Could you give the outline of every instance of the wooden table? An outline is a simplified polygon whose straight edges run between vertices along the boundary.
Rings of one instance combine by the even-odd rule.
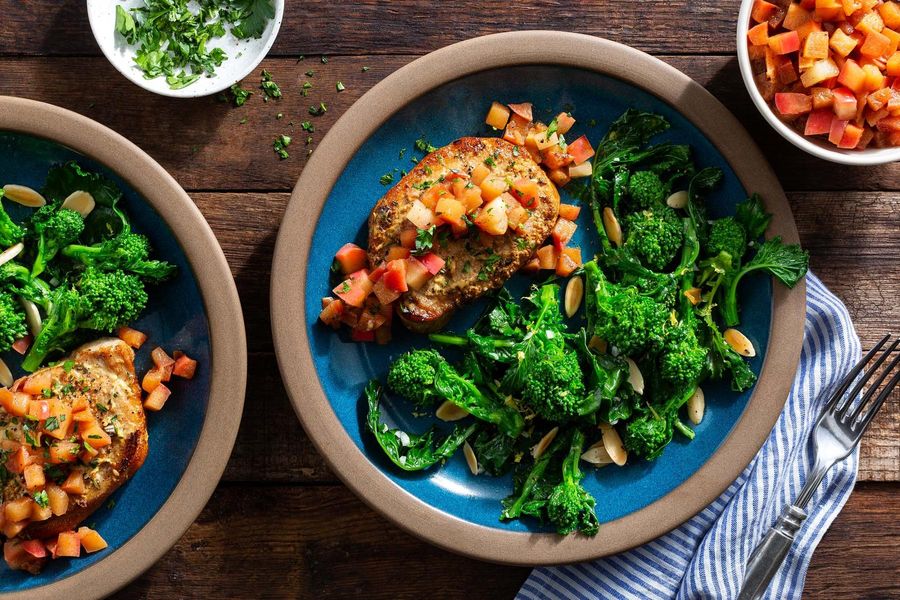
[[[437,4],[415,0],[346,2],[289,0],[278,41],[263,65],[285,89],[282,102],[263,104],[258,94],[239,109],[214,99],[172,100],[147,93],[126,81],[102,58],[89,30],[83,0],[0,0],[0,92],[55,103],[90,117],[125,135],[159,161],[187,190],[210,222],[230,262],[243,304],[249,343],[249,378],[243,424],[224,479],[206,509],[180,542],[153,568],[120,594],[121,598],[223,597],[386,598],[511,597],[529,571],[471,561],[433,548],[400,531],[365,506],[338,482],[308,441],[289,405],[276,366],[269,326],[269,270],[276,233],[292,187],[305,164],[307,149],[300,127],[310,104],[325,101],[329,112],[315,119],[312,152],[335,119],[372,85],[421,54],[470,37],[507,30],[552,29],[600,35],[655,54],[700,82],[736,113],[768,155],[790,198],[803,242],[812,254],[812,269],[848,304],[865,347],[900,323],[900,228],[898,224],[900,164],[877,168],[848,168],[816,160],[794,149],[771,130],[754,109],[740,79],[735,54],[734,23],[740,1],[596,1],[483,3],[470,0]],[[814,556],[806,587],[808,598],[900,598],[900,410],[897,396],[889,402],[862,446],[859,485]],[[295,137],[289,160],[277,160],[271,141],[282,132]],[[308,79],[314,84],[309,97],[300,96],[300,84]],[[252,76],[245,87],[256,88],[259,75]],[[336,92],[335,82],[342,81],[347,91]]]

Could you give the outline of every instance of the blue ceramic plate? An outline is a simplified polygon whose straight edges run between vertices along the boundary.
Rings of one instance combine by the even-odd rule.
[[[408,349],[429,346],[427,338],[394,326],[394,341],[386,346],[350,342],[318,322],[319,299],[330,294],[328,271],[334,253],[348,240],[367,246],[367,219],[372,206],[388,189],[378,181],[385,173],[393,173],[395,181],[412,166],[410,159],[421,155],[412,145],[420,137],[439,147],[463,136],[496,136],[484,123],[485,112],[493,100],[503,103],[533,101],[537,118],[546,122],[561,110],[570,110],[578,121],[568,138],[586,134],[595,146],[613,120],[630,107],[665,115],[673,127],[658,139],[691,145],[697,165],[720,167],[725,175],[724,183],[708,201],[712,217],[733,214],[735,205],[759,187],[748,188],[717,144],[671,103],[613,74],[577,66],[522,64],[482,70],[445,81],[405,103],[372,131],[339,170],[311,234],[311,249],[305,265],[305,305],[302,317],[313,369],[330,407],[351,443],[394,488],[456,521],[504,532],[546,532],[550,530],[532,519],[499,523],[500,501],[512,492],[512,477],[472,476],[460,452],[442,467],[410,474],[393,467],[364,426],[365,404],[361,398],[364,385],[373,378],[384,380],[389,363]],[[743,415],[754,393],[732,393],[726,383],[704,384],[708,409],[692,443],[677,438],[655,462],[634,461],[623,468],[589,469],[584,485],[595,497],[601,524],[620,520],[660,501],[694,475],[718,451]],[[772,332],[774,303],[772,283],[757,277],[742,287],[742,329],[759,351],[750,364],[758,374],[766,360]],[[432,417],[414,417],[411,404],[387,395],[382,417],[385,422],[408,431],[423,431],[436,422],[439,428],[448,428]],[[572,245],[580,246],[585,257],[598,250],[598,237],[587,211],[583,209]],[[448,328],[461,332],[472,324],[483,309],[483,301],[456,313]],[[519,298],[536,279],[516,274],[506,285]],[[332,134],[322,144],[341,143]],[[575,202],[561,189],[563,202]],[[603,540],[607,530],[602,528],[597,540]],[[305,406],[297,406],[302,419]],[[528,557],[513,562],[531,562]]]
[[[198,360],[199,367],[193,380],[172,379],[172,396],[161,413],[148,413],[149,455],[134,477],[113,494],[106,505],[90,516],[85,523],[98,530],[110,546],[105,550],[79,558],[49,561],[37,577],[0,566],[0,593],[30,590],[63,581],[78,581],[77,574],[94,575],[80,585],[82,593],[103,595],[112,591],[99,570],[90,568],[103,563],[142,531],[169,501],[193,460],[205,426],[219,409],[210,402],[217,365],[213,361],[214,336],[211,327],[211,310],[222,310],[210,305],[200,280],[217,269],[221,251],[209,258],[213,267],[195,272],[196,257],[190,257],[166,221],[134,184],[95,159],[55,141],[0,125],[0,182],[21,184],[40,190],[50,167],[73,159],[86,169],[104,174],[118,184],[124,195],[121,205],[131,218],[133,229],[148,236],[156,257],[178,265],[177,277],[160,285],[148,287],[150,303],[134,327],[148,334],[148,341],[136,354],[135,366],[139,376],[152,366],[150,350],[159,344],[169,351],[179,349]],[[36,103],[11,106],[11,113],[52,110],[56,119],[67,119],[71,113]],[[155,547],[148,551],[146,564],[138,564],[115,577],[120,586],[148,566],[159,554]],[[222,402],[241,413],[243,364],[235,364],[238,391]],[[213,483],[195,481],[194,492],[207,497],[220,473],[212,463],[206,467]],[[143,154],[137,157],[123,154],[123,162],[133,161],[148,174],[159,167]],[[8,201],[3,204],[15,221],[25,217],[31,210]],[[125,141],[90,121],[83,133],[89,136],[93,126],[113,144]],[[180,518],[171,522],[168,546],[178,539],[184,527]],[[18,377],[21,356],[11,352],[2,357]],[[171,194],[169,202],[176,204],[182,201],[164,181],[156,194]],[[223,304],[230,304],[233,287],[229,289],[230,274],[220,291]],[[232,342],[243,346],[242,323],[233,323]],[[229,427],[223,436],[224,458],[228,456],[234,438]],[[209,230],[204,221],[201,226],[195,223],[195,235],[201,239]],[[190,210],[184,211],[186,221],[195,219]]]

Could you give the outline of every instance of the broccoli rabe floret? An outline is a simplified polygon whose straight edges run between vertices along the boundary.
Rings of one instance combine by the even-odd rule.
[[[0,202],[0,246],[7,247],[22,241],[25,235],[25,229],[13,222],[9,215],[2,206],[2,199]],[[4,197],[4,191],[0,188],[0,199]]]
[[[584,402],[585,390],[582,371],[579,365],[577,354],[573,351],[560,351],[544,358],[536,363],[529,374],[522,393],[522,399],[542,417],[552,422],[564,422],[578,415]]]
[[[626,423],[624,430],[623,443],[627,450],[637,456],[648,460],[652,460],[658,457],[673,437],[673,426],[671,418],[666,415],[661,415],[649,409],[646,413]]]
[[[37,242],[37,248],[31,274],[35,277],[44,271],[48,262],[54,258],[60,249],[76,240],[84,229],[84,218],[76,211],[54,205],[45,205],[36,211],[32,216],[29,225]]]
[[[33,302],[44,309],[48,309],[51,291],[50,286],[41,278],[31,276],[30,270],[26,267],[14,262],[8,262],[0,266],[0,289],[5,291],[15,296],[19,296]]]
[[[723,252],[729,253],[734,264],[738,263],[746,252],[747,246],[747,234],[743,226],[732,217],[725,217],[714,221],[711,225],[706,245],[706,251],[709,256],[715,256]]]
[[[7,351],[17,339],[24,337],[27,333],[27,328],[24,313],[20,305],[11,294],[5,292],[0,294],[0,351]]]
[[[387,384],[391,390],[417,405],[423,407],[432,406],[439,397],[434,388],[436,373],[436,366],[440,363],[446,362],[442,356],[433,350],[419,349],[405,354],[392,363],[388,373]]]
[[[562,464],[562,481],[552,491],[547,502],[547,514],[550,520],[556,527],[559,535],[567,535],[576,531],[588,536],[595,536],[599,529],[599,522],[594,511],[595,499],[581,486],[582,473],[578,467],[585,440],[584,434],[577,429],[573,432],[568,454]]]
[[[655,172],[649,171],[638,171],[631,174],[628,184],[628,192],[635,205],[643,209],[650,209],[662,204],[665,198],[666,189],[664,184],[660,178]]]
[[[668,382],[679,385],[698,381],[707,363],[708,351],[706,347],[702,346],[697,338],[695,327],[691,325],[694,319],[686,319],[667,329],[660,350],[659,366],[661,376]]]
[[[150,246],[146,236],[129,232],[124,232],[99,244],[89,246],[73,244],[67,246],[62,249],[62,254],[83,264],[105,270],[114,270],[121,269],[153,281],[159,281],[167,278],[175,272],[175,266],[163,261],[149,259]]]
[[[666,206],[660,206],[653,209],[642,210],[628,215],[624,220],[627,233],[625,248],[629,250],[640,259],[643,264],[652,269],[661,270],[671,262],[682,245],[683,239],[683,226],[682,222],[673,209]]]
[[[628,356],[636,355],[648,347],[659,343],[662,339],[669,310],[652,298],[643,295],[634,287],[621,287],[606,281],[595,262],[591,261],[584,265],[586,276],[587,296],[586,313],[593,334],[613,345],[622,353]]]

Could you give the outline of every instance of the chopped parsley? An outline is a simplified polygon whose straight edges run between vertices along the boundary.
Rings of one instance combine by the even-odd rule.
[[[321,116],[327,112],[327,105],[323,102],[316,106],[310,106],[308,113],[313,116]]]
[[[115,31],[130,45],[136,47],[134,61],[148,80],[163,76],[171,89],[181,89],[194,83],[202,76],[214,77],[217,68],[228,58],[226,52],[210,41],[225,36],[228,31],[239,39],[260,38],[269,22],[275,15],[274,0],[207,0],[196,5],[186,0],[144,0],[143,5],[129,9],[116,5]]]
[[[345,90],[346,88],[342,82],[338,81],[336,84],[336,88],[337,92],[341,92]]]
[[[240,83],[235,83],[229,88],[232,96],[232,102],[235,107],[243,106],[249,98],[254,92],[241,87]]]
[[[490,156],[486,158],[483,160],[484,164],[492,168],[497,165],[494,156]]]
[[[389,172],[382,175],[379,180],[382,185],[387,186],[392,184],[394,180],[393,173]]]
[[[558,119],[554,118],[549,124],[547,129],[546,136],[548,138],[558,131]]]
[[[370,67],[366,66],[364,66],[361,68],[361,72],[366,72],[370,70]]]
[[[49,505],[49,498],[47,493],[45,490],[41,490],[33,495],[33,499],[37,505],[43,508],[47,508]]]
[[[324,55],[322,56],[321,57],[321,63],[323,64],[327,64],[328,62],[328,57]]]
[[[415,146],[418,151],[425,153],[430,153],[434,152],[437,148],[429,143],[424,137],[415,140]]]
[[[309,94],[309,90],[313,88],[313,84],[310,81],[306,81],[302,84],[301,89],[301,95],[307,98]]]
[[[433,182],[431,181],[425,180],[420,182],[412,184],[413,188],[421,190],[426,190],[433,186]]]
[[[412,251],[415,254],[424,254],[429,252],[432,250],[434,241],[435,226],[432,225],[429,229],[417,229],[415,245]]]
[[[59,417],[55,416],[49,416],[45,421],[43,429],[48,432],[57,430],[60,426],[60,421]],[[65,416],[61,415],[64,421]]]
[[[305,74],[306,76],[311,78],[314,77],[314,73],[316,73],[312,70],[309,70],[305,72]]]
[[[487,281],[494,271],[501,257],[491,250],[489,255],[486,257],[477,277],[477,281]]]
[[[311,133],[315,132],[315,128],[313,124],[309,121],[304,121],[302,122],[301,123],[301,128],[305,131]]]
[[[273,143],[273,150],[282,160],[286,159],[290,156],[286,148],[292,143],[292,137],[282,134],[275,139]]]
[[[265,100],[269,98],[278,99],[282,98],[282,92],[278,84],[273,79],[271,74],[267,70],[263,69],[261,73],[260,89],[263,91]]]

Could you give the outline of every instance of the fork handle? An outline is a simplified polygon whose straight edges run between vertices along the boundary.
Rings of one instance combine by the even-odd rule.
[[[795,535],[808,515],[804,510],[794,505],[788,505],[784,509],[774,525],[770,529],[750,555],[738,600],[756,600],[762,597],[768,588],[771,581],[783,562],[794,540]]]

